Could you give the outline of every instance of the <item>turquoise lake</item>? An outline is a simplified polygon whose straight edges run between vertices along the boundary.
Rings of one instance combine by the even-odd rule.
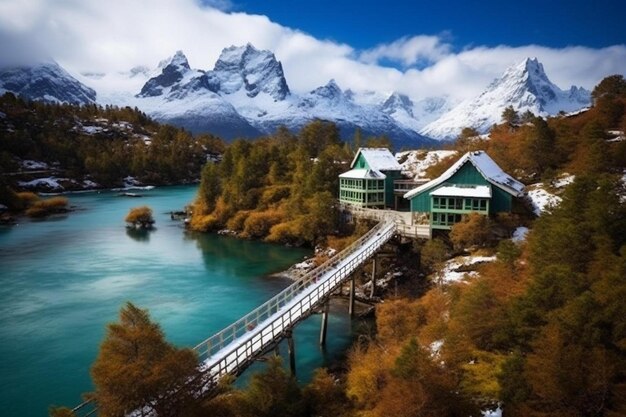
[[[115,192],[72,194],[68,196],[76,210],[66,215],[42,221],[21,220],[16,227],[0,227],[0,415],[7,417],[45,417],[50,404],[72,406],[81,402],[81,393],[91,390],[89,370],[105,332],[105,324],[116,320],[119,309],[127,300],[149,310],[153,319],[160,323],[168,340],[179,346],[193,346],[270,298],[288,285],[289,281],[268,277],[272,273],[280,271],[310,255],[310,251],[213,235],[187,233],[179,222],[170,220],[169,211],[180,209],[193,200],[197,187],[179,186],[140,191],[142,198],[121,197]],[[337,304],[331,312],[326,350],[318,346],[320,316],[313,316],[296,327],[295,334],[298,380],[307,381],[315,368],[326,365],[341,355],[351,343],[353,324],[343,306]],[[154,211],[157,229],[145,234],[129,234],[122,220],[130,208],[139,205],[149,205]]]

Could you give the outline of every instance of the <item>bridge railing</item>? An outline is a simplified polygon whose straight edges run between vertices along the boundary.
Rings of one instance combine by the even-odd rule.
[[[378,224],[344,250],[316,268],[305,274],[295,282],[275,296],[257,308],[222,330],[198,344],[194,349],[198,354],[200,360],[204,361],[222,350],[234,341],[257,327],[261,323],[269,318],[290,302],[299,294],[314,283],[326,273],[355,252],[373,236],[380,232],[383,228],[390,225],[387,221]]]

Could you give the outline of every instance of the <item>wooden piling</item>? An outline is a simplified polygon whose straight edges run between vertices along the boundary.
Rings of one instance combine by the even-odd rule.
[[[355,278],[353,273],[350,280],[349,299],[349,316],[352,317],[354,316],[355,310],[354,312],[355,306]]]
[[[292,376],[295,377],[296,375],[296,367],[295,352],[295,348],[292,333],[290,330],[287,334],[287,342],[289,359],[290,371]]]
[[[375,294],[376,290],[376,277],[377,261],[377,257],[375,254],[372,261],[371,287],[370,290],[370,298],[373,298]]]
[[[328,300],[325,302],[323,306],[322,315],[321,327],[320,332],[320,344],[321,346],[325,346],[326,342],[327,330],[328,320],[329,308],[329,304]]]

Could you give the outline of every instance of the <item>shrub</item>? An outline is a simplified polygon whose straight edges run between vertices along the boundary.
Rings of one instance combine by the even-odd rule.
[[[250,214],[250,210],[242,210],[237,212],[234,216],[230,218],[226,224],[227,228],[234,231],[242,231],[244,227],[244,223]]]
[[[67,211],[68,199],[65,197],[56,196],[49,199],[44,200],[40,200],[34,201],[26,211],[26,215],[36,218],[40,217],[44,217],[51,214],[57,213],[61,213]],[[27,196],[28,199],[32,198],[31,196]]]
[[[484,246],[489,243],[491,236],[491,222],[488,217],[477,213],[470,213],[460,222],[454,225],[450,233],[450,239],[456,248],[463,248],[469,246]]]
[[[267,187],[263,192],[260,198],[259,205],[261,207],[266,207],[270,205],[278,202],[289,197],[291,193],[291,187],[286,185],[278,185],[276,186]]]
[[[299,236],[299,234],[296,221],[289,221],[291,222],[281,223],[277,224],[271,227],[269,234],[265,239],[267,242],[287,244],[299,245],[304,242]]]
[[[126,222],[131,226],[145,228],[151,228],[155,221],[154,221],[152,213],[152,209],[147,206],[141,206],[139,207],[131,208],[125,219]]]
[[[243,232],[246,237],[259,238],[267,236],[272,226],[281,222],[283,218],[282,214],[276,210],[270,210],[262,212],[253,212],[245,219]]]
[[[215,216],[211,215],[194,215],[191,219],[190,228],[195,231],[206,232],[212,231],[216,230],[220,228],[220,224]]]

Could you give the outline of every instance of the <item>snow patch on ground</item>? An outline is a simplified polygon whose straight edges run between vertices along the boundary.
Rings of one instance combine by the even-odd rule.
[[[618,130],[609,130],[607,133],[612,137],[606,141],[608,142],[620,142],[626,140],[626,137],[624,131]]]
[[[518,227],[517,227],[513,233],[512,240],[513,242],[517,243],[525,241],[529,230],[527,227],[522,226]]]
[[[95,182],[87,179],[82,182],[84,188],[98,188],[101,186]]]
[[[21,187],[26,188],[35,188],[44,187],[50,190],[59,191],[64,190],[64,187],[58,181],[68,181],[68,179],[59,178],[53,177],[48,177],[46,178],[41,178],[29,181],[19,181],[18,183]]]
[[[429,349],[432,357],[438,357],[441,349],[444,343],[444,339],[440,339],[433,342],[429,345]]]
[[[452,283],[464,280],[466,276],[471,278],[478,277],[479,273],[476,271],[458,271],[461,269],[466,269],[467,267],[481,263],[493,262],[496,260],[496,256],[461,256],[447,261],[439,274],[439,277],[443,283]]]
[[[437,164],[443,159],[454,155],[458,152],[451,150],[439,150],[435,151],[415,150],[410,151],[400,152],[395,155],[398,162],[403,161],[401,164],[403,174],[410,176],[416,179],[425,178],[425,171],[430,167]]]
[[[553,187],[558,188],[563,188],[574,182],[576,176],[565,173],[563,174],[562,174],[558,177],[551,183]]]
[[[29,160],[22,160],[20,163],[22,169],[27,170],[40,170],[49,169],[49,167],[47,163],[41,161]]]
[[[562,198],[554,194],[547,191],[542,183],[534,184],[528,187],[527,198],[531,203],[534,214],[538,216],[556,206],[562,201]]]
[[[82,126],[81,128],[83,132],[89,135],[93,135],[107,130],[99,126]]]
[[[500,407],[498,407],[494,410],[483,410],[482,412],[482,416],[485,417],[502,417],[502,411]]]

